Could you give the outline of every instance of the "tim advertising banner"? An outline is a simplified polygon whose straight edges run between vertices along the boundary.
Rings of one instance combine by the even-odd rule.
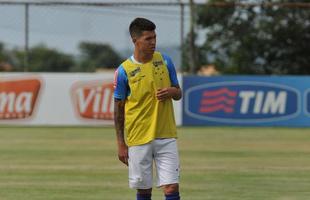
[[[284,76],[279,77],[265,76],[221,76],[213,77],[183,76],[183,83],[184,94],[183,105],[183,125],[234,125],[238,126],[242,125],[253,126],[310,126],[310,77]]]

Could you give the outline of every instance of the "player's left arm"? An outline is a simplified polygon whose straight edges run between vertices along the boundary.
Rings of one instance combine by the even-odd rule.
[[[166,88],[163,88],[158,90],[156,95],[158,100],[161,101],[171,98],[175,100],[180,100],[182,97],[182,91],[179,85],[176,72],[175,67],[170,57],[164,54],[163,53],[163,57],[166,63],[168,70],[171,83],[171,86]]]
[[[175,100],[180,100],[182,97],[182,92],[180,87],[178,86],[173,86],[169,87],[160,89],[157,90],[156,96],[159,101],[163,101],[167,99],[171,98]]]

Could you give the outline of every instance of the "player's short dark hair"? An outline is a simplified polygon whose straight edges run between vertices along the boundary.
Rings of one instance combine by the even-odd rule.
[[[156,25],[151,21],[145,18],[135,18],[131,23],[129,27],[129,31],[132,38],[141,36],[143,31],[154,31],[156,29]]]

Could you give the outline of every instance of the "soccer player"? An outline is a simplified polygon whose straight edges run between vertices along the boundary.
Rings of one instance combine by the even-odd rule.
[[[136,200],[151,200],[153,180],[153,162],[155,164],[157,179],[157,187],[162,187],[166,200],[179,200],[179,158],[176,139],[177,138],[176,127],[173,110],[172,99],[179,100],[182,96],[173,62],[170,57],[155,50],[156,46],[156,35],[155,31],[156,25],[148,19],[142,18],[136,18],[130,23],[129,30],[134,46],[134,50],[133,55],[123,62],[118,68],[115,73],[115,89],[114,93],[115,103],[115,124],[118,148],[118,159],[129,167],[129,187],[137,190]]]

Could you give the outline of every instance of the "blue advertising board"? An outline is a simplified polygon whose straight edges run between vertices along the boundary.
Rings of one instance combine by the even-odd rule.
[[[299,126],[303,127],[310,126],[310,77],[284,76],[219,76],[213,77],[191,76],[183,76],[183,89],[184,93],[183,106],[183,125],[234,125],[238,126],[242,125],[253,126]]]

